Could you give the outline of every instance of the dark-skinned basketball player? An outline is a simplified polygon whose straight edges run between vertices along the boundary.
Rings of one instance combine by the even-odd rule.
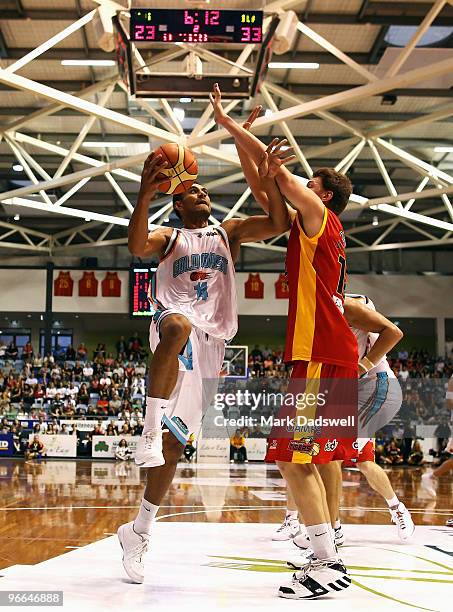
[[[136,583],[144,582],[143,556],[147,549],[152,523],[175,474],[177,463],[191,433],[199,431],[204,407],[208,406],[215,393],[224,355],[225,341],[233,339],[237,330],[237,310],[234,262],[238,257],[241,244],[278,236],[288,225],[287,210],[275,181],[270,177],[263,178],[261,185],[269,197],[269,214],[242,219],[230,219],[219,225],[207,225],[212,210],[209,195],[204,185],[195,182],[186,192],[173,196],[174,210],[183,223],[183,229],[164,227],[148,232],[148,210],[160,182],[158,175],[166,166],[161,156],[152,153],[145,162],[137,204],[130,221],[128,233],[128,246],[131,253],[142,258],[159,257],[159,264],[148,293],[155,312],[150,328],[150,345],[153,355],[150,364],[144,429],[137,446],[135,462],[147,470],[147,485],[138,514],[134,521],[119,527],[118,535],[123,551],[123,565],[129,577]]]
[[[343,315],[344,289],[346,276],[345,235],[338,216],[346,208],[352,189],[350,179],[330,168],[324,168],[315,173],[306,186],[286,168],[285,164],[293,158],[282,151],[282,143],[275,138],[267,152],[267,176],[273,176],[282,194],[292,209],[287,229],[291,229],[286,260],[289,290],[289,304],[285,356],[285,361],[293,364],[291,383],[317,394],[321,381],[343,379],[351,390],[357,380],[358,351],[356,340]],[[295,430],[291,437],[276,437],[269,446],[267,460],[275,460],[289,487],[306,526],[316,557],[302,572],[294,574],[292,581],[281,586],[278,593],[281,597],[295,599],[311,599],[340,591],[350,585],[351,580],[344,565],[338,557],[323,483],[315,463],[331,463],[334,449],[327,439]],[[252,188],[253,173],[248,172],[248,159],[259,165],[267,146],[227,115],[222,108],[220,88],[216,84],[210,97],[217,124],[226,129],[235,140],[246,177]],[[262,206],[268,205],[265,197],[260,199],[255,195]],[[299,408],[296,403],[294,410],[297,417]]]

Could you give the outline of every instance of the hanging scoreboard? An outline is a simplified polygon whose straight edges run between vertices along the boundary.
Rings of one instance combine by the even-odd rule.
[[[160,42],[169,43],[173,42],[196,43],[220,43],[261,44],[263,37],[263,11],[238,10],[164,9],[143,8],[130,10],[130,42]]]
[[[148,299],[148,291],[151,280],[155,272],[156,268],[137,267],[130,270],[130,316],[135,317],[150,317],[155,313]]]

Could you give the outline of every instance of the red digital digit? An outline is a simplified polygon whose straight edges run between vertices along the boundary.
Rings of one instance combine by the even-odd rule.
[[[220,13],[219,11],[212,10],[210,11],[205,11],[205,24],[208,25],[219,25],[219,21]]]
[[[193,16],[190,15],[188,10],[185,10],[184,13],[184,24],[187,25],[192,25],[194,24],[194,20]]]
[[[137,25],[135,26],[134,39],[137,40],[144,40],[144,36],[145,26],[141,25]]]
[[[164,32],[162,36],[163,43],[164,42],[172,42],[173,40],[173,35],[172,33]]]
[[[249,27],[244,26],[240,28],[242,33],[241,36],[241,42],[250,42],[251,40],[251,28]]]
[[[198,25],[194,25],[193,30],[194,33],[199,33],[200,31],[200,26]]]
[[[257,27],[252,27],[252,34],[251,41],[254,42],[261,42],[261,28]]]
[[[146,31],[145,38],[147,40],[155,40],[155,26],[148,25],[144,27]]]

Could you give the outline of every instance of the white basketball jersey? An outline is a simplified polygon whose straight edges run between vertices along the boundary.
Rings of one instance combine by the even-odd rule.
[[[235,271],[225,230],[218,226],[210,226],[200,229],[174,229],[167,248],[149,287],[149,298],[153,308],[157,311],[168,309],[183,314],[193,326],[216,338],[230,340],[235,336],[238,327]]]
[[[357,339],[359,359],[360,359],[367,355],[379,336],[379,334],[371,332],[367,332],[353,327],[351,329]],[[390,378],[396,378],[388,363],[386,355],[368,372],[368,377],[379,372],[387,372]],[[374,304],[367,296],[356,294],[346,294],[347,297],[359,300],[364,305],[371,310],[377,311]]]

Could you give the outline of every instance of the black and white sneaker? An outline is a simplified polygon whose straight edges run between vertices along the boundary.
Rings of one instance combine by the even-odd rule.
[[[291,581],[279,587],[278,595],[283,598],[296,599],[312,599],[324,596],[329,593],[342,591],[350,586],[351,580],[344,565],[340,559],[333,559],[329,560],[314,560],[301,571],[294,574]]]

